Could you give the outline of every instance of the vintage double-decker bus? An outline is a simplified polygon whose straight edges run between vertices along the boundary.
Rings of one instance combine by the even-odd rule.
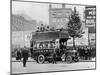
[[[48,31],[44,32],[36,32],[32,33],[31,46],[31,50],[30,48],[32,56],[34,59],[35,61],[36,59],[37,63],[44,63],[45,61],[52,62],[52,57],[53,59],[52,55],[55,51],[56,53],[56,60],[59,61],[65,61],[69,63],[71,63],[73,61],[78,61],[78,52],[75,50],[68,50],[67,47],[67,40],[70,39],[67,31]]]

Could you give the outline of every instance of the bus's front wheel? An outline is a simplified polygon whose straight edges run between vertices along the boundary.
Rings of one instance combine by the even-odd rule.
[[[39,55],[38,58],[38,63],[43,64],[45,61],[45,56],[43,55]]]

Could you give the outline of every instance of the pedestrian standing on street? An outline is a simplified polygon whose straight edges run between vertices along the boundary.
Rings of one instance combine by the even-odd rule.
[[[85,60],[88,60],[88,51],[86,46],[85,51]]]
[[[16,60],[21,60],[21,52],[19,48],[17,51],[17,55]]]
[[[82,57],[82,50],[79,46],[78,50],[79,54],[79,57]]]
[[[85,51],[84,47],[81,47],[80,54],[83,60],[85,59]]]
[[[86,54],[85,53],[86,49],[87,48],[83,47],[83,60],[87,59],[86,58]]]
[[[91,48],[88,48],[88,50],[89,60],[91,60]]]
[[[53,64],[56,64],[56,51],[54,49],[53,58]]]
[[[26,47],[24,45],[24,50],[22,51],[23,63],[23,67],[26,67],[26,63],[28,59],[28,53],[29,53]]]

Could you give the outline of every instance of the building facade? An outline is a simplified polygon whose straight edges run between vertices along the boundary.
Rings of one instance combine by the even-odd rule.
[[[66,28],[67,27],[66,24],[68,23],[70,15],[71,15],[72,11],[72,9],[70,8],[65,8],[65,4],[62,4],[62,8],[52,8],[52,7],[51,3],[49,6],[49,25],[55,27],[57,29],[62,28]]]
[[[92,46],[94,45],[95,47],[96,41],[96,6],[86,6],[85,9],[85,16],[86,22],[86,26],[88,29],[88,36],[89,40],[87,41],[89,41],[89,45],[93,45]]]

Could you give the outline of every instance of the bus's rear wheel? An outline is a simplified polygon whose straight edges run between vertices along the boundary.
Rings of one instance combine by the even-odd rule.
[[[43,64],[45,60],[45,56],[43,55],[39,55],[38,58],[38,63]]]
[[[71,62],[72,64],[72,60],[73,61],[71,56],[67,56],[66,58],[66,62],[70,64]]]

